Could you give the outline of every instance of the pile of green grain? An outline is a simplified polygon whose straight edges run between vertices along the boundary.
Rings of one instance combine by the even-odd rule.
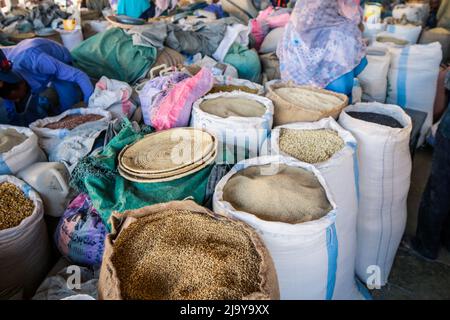
[[[247,231],[228,221],[219,221],[209,216],[188,211],[170,210],[139,219],[120,233],[114,244],[114,252],[111,259],[120,281],[120,288],[123,299],[166,300],[176,300],[191,299],[195,300],[224,299],[240,299],[254,292],[260,292],[259,268],[261,259]]]
[[[18,226],[24,219],[30,216],[33,212],[35,207],[32,201],[26,197],[22,191],[18,187],[13,184],[8,182],[0,183],[0,230],[4,230]]]
[[[301,161],[312,164],[323,162],[329,160],[333,155],[344,147],[344,142],[343,140],[336,131],[329,129],[305,130],[291,129],[282,128],[280,132],[279,141],[279,147],[281,151]]]

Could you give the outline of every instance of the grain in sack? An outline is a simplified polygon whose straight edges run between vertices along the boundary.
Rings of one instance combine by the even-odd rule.
[[[245,222],[256,230],[262,238],[272,257],[276,267],[280,289],[281,299],[333,299],[336,282],[338,247],[335,222],[336,216],[336,206],[329,189],[319,171],[311,165],[300,162],[290,157],[276,156],[264,156],[242,161],[235,165],[230,172],[221,179],[216,188],[213,200],[214,212]],[[302,191],[307,191],[312,197],[307,202],[300,191],[294,189],[302,185]],[[242,190],[238,198],[233,200],[233,190]],[[254,212],[240,211],[225,199],[232,200],[235,206]],[[302,202],[302,208],[291,205],[289,201]],[[267,208],[260,209],[262,200]],[[300,180],[294,178],[300,176],[308,177]]]
[[[215,135],[218,140],[218,149],[217,162],[232,164],[259,155],[264,142],[271,131],[273,119],[273,103],[268,99],[258,95],[241,92],[227,92],[208,95],[196,101],[193,106],[193,110],[191,120],[191,127],[201,128]]]
[[[338,252],[336,278],[336,284],[333,299],[362,299],[355,282],[356,236],[356,229],[358,210],[358,178],[357,145],[356,140],[351,133],[345,130],[332,118],[326,118],[314,123],[293,123],[274,128],[271,135],[269,150],[270,154],[275,155],[292,156],[297,159],[312,164],[320,171],[329,187],[337,205],[336,216],[336,229],[338,244]],[[287,131],[292,135],[300,135],[300,140],[283,141],[283,131]],[[344,180],[347,188],[341,188]]]
[[[22,181],[12,176],[2,175],[0,179],[0,204],[3,208],[0,208],[0,272],[2,280],[0,284],[0,299],[26,299],[31,297],[49,270],[50,249],[46,225],[44,221],[43,204],[38,194]]]
[[[279,299],[279,292],[275,269],[270,256],[256,232],[243,223],[215,214],[191,201],[173,201],[115,214],[111,217],[112,231],[107,237],[105,244],[105,252],[99,278],[99,299],[108,299],[183,300],[228,299],[236,300],[245,299]]]
[[[409,144],[412,125],[410,117],[398,106],[375,103],[362,103],[347,107],[340,116],[339,123],[345,129],[351,132],[358,142],[359,187],[360,193],[357,232],[356,274],[365,283],[369,276],[373,273],[372,266],[379,268],[381,285],[386,285],[391,268],[406,225],[407,209],[407,198],[409,190],[412,163]],[[349,115],[350,112],[370,112],[389,116],[397,120],[402,125],[400,129],[354,118]]]

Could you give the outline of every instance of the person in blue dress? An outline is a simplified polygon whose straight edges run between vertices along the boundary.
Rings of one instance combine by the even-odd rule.
[[[51,40],[38,38],[23,41],[13,48],[4,48],[0,50],[0,96],[3,100],[0,110],[0,122],[17,125],[27,126],[30,122],[46,116],[50,110],[49,101],[42,93],[51,87],[56,91],[59,102],[57,113],[62,113],[82,101],[87,104],[94,88],[88,76],[80,70],[71,66],[72,60],[70,53],[65,47]]]

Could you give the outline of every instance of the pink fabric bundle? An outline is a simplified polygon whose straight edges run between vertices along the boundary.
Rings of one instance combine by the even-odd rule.
[[[151,122],[153,127],[158,131],[178,127],[185,127],[189,125],[189,122],[193,103],[206,94],[212,89],[214,82],[214,78],[210,70],[206,68],[202,68],[197,74],[174,85],[173,87],[159,105],[152,109]]]
[[[252,19],[250,22],[251,28],[251,32],[255,40],[255,49],[259,50],[262,43],[269,32],[272,29],[280,27],[284,27],[289,21],[290,17],[290,13],[283,13],[277,14],[276,10],[271,5],[264,10],[260,11],[256,19]]]

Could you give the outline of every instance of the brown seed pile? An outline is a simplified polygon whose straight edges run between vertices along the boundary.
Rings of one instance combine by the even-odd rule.
[[[228,202],[237,210],[253,214],[263,220],[295,224],[319,219],[326,215],[332,208],[325,191],[315,175],[313,173],[302,168],[289,166],[280,163],[278,166],[262,165],[249,167],[233,175],[226,184],[223,191],[223,199]]]
[[[301,161],[312,164],[323,162],[328,160],[337,152],[341,150],[344,146],[344,141],[338,134],[336,131],[329,129],[307,130],[290,129],[282,128],[280,132],[279,141],[279,147],[281,151]]]
[[[52,129],[67,129],[71,130],[82,124],[99,120],[103,118],[103,116],[95,114],[86,114],[82,115],[69,115],[56,122],[52,123],[46,125],[45,128]]]
[[[123,299],[156,300],[154,299],[173,300],[240,299],[254,292],[259,292],[260,277],[259,270],[261,259],[247,232],[230,221],[219,221],[209,216],[188,211],[170,210],[139,219],[121,232],[114,244],[114,252],[111,259],[117,272]]]
[[[209,92],[209,94],[221,92],[226,92],[241,91],[253,94],[257,94],[258,92],[258,90],[257,89],[253,89],[245,86],[233,85],[221,85],[217,84],[213,86],[213,87]]]
[[[30,216],[33,212],[35,207],[32,201],[26,197],[22,191],[18,187],[13,184],[8,182],[0,183],[0,230],[12,228],[17,226],[26,218]]]

